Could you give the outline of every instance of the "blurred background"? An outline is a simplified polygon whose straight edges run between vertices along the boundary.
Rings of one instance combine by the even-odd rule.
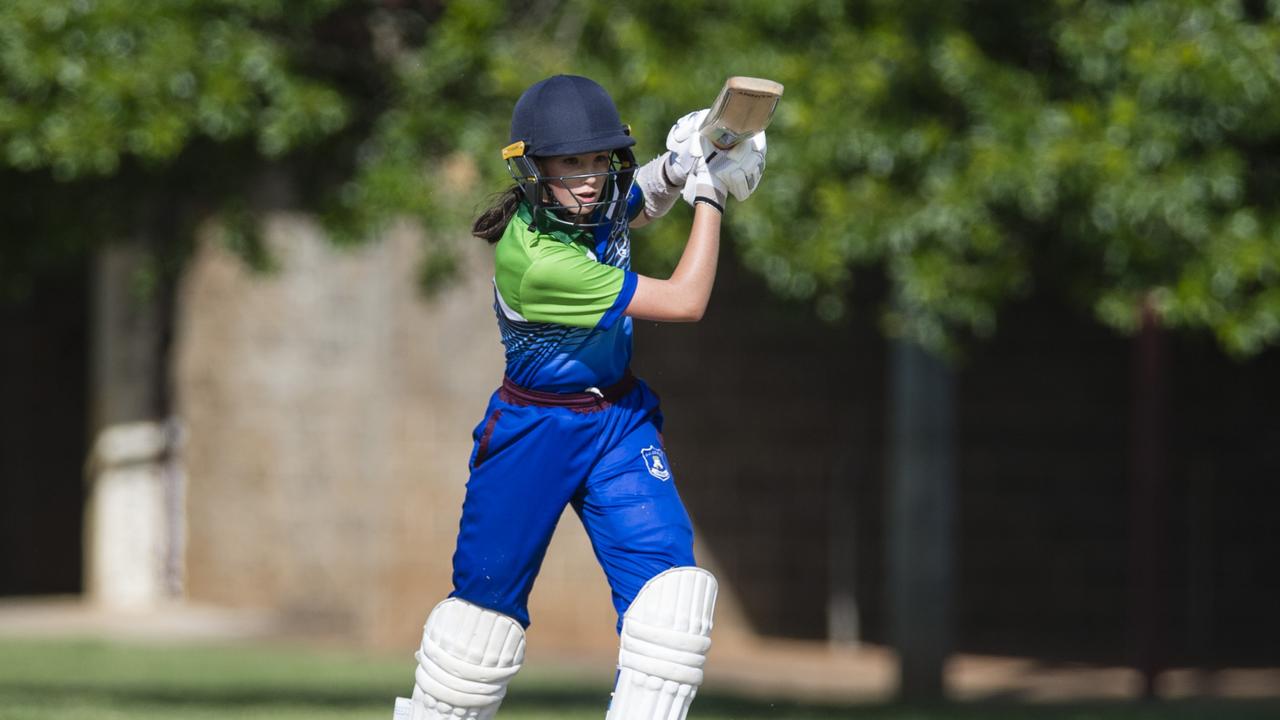
[[[446,592],[472,431],[504,367],[491,304],[492,249],[468,235],[469,221],[510,181],[500,157],[514,100],[530,84],[555,73],[587,74],[612,92],[643,161],[659,153],[674,119],[711,103],[727,75],[763,76],[784,83],[760,192],[728,210],[720,275],[707,317],[695,326],[637,323],[634,369],[663,396],[668,448],[698,535],[699,558],[723,583],[707,689],[726,698],[711,717],[779,717],[779,703],[856,703],[793,712],[792,717],[881,716],[867,701],[1153,701],[1140,716],[1276,717],[1280,685],[1280,413],[1280,3],[1273,0],[680,2],[345,0],[8,0],[0,6],[0,639],[0,700],[25,718],[77,717],[107,703],[173,718],[187,681],[155,668],[215,666],[261,678],[259,659],[283,650],[200,656],[209,640],[296,648],[280,664],[308,669],[319,651],[356,654],[326,672],[374,679],[308,706],[310,670],[233,698],[205,691],[201,712],[239,717],[284,695],[301,718],[336,709],[380,716],[383,691],[406,693],[423,618]],[[532,599],[529,666],[610,683],[616,639],[608,589],[572,512],[560,526]],[[664,222],[633,234],[637,270],[670,272],[692,217],[682,204]],[[53,670],[89,657],[105,668],[73,711],[38,699],[68,689]],[[598,716],[550,690],[524,717]],[[116,697],[109,690],[138,683],[131,661],[171,690]],[[1178,705],[1189,698],[1220,703],[1210,712]]]

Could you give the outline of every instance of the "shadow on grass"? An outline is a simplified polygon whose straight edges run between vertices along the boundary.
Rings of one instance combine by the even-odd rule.
[[[851,719],[856,720],[1273,720],[1280,719],[1280,702],[1220,701],[1184,701],[1151,703],[1129,702],[1086,702],[1047,704],[989,701],[962,704],[941,702],[922,704],[885,703],[840,704],[758,700],[711,692],[699,692],[689,718],[708,717],[747,720],[758,718],[805,720]],[[579,693],[561,693],[543,689],[517,697],[513,695],[504,706],[531,712],[552,712],[558,709],[597,710],[603,715],[604,706],[599,695],[584,696]]]
[[[193,688],[171,687],[111,687],[100,685],[77,685],[73,683],[41,684],[12,684],[0,682],[0,705],[11,699],[37,700],[56,697],[63,701],[75,700],[108,706],[146,705],[150,706],[171,705],[177,708],[185,706],[222,707],[226,708],[278,706],[300,708],[311,706],[327,708],[363,708],[382,703],[390,706],[396,691],[348,690],[276,687],[272,688],[205,687]]]
[[[696,700],[690,717],[729,718],[748,720],[756,718],[815,720],[846,718],[858,720],[1113,720],[1273,720],[1280,717],[1280,701],[1187,701],[1152,703],[1119,703],[1021,704],[1009,702],[918,705],[882,704],[824,704],[756,700],[705,691]],[[130,707],[169,708],[178,718],[184,709],[220,709],[232,714],[250,708],[261,710],[344,710],[373,712],[381,708],[389,714],[393,698],[405,690],[399,687],[336,688],[296,686],[255,687],[234,685],[153,687],[140,684],[120,686],[61,683],[10,683],[0,680],[0,705],[18,701],[30,702],[56,697],[62,702],[90,703],[104,707],[126,708]],[[565,684],[514,688],[504,704],[504,714],[575,715],[604,714],[608,699],[607,688]]]

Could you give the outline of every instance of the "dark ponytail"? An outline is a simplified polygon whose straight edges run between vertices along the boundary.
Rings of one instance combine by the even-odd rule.
[[[510,221],[517,211],[521,198],[521,192],[518,185],[513,185],[511,188],[497,195],[491,205],[479,215],[473,224],[472,233],[475,237],[485,240],[491,244],[496,243],[501,237]]]

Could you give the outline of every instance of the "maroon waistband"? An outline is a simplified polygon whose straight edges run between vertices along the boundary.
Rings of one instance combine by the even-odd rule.
[[[502,385],[499,390],[499,399],[509,404],[549,407],[562,407],[581,412],[591,411],[608,407],[625,396],[635,387],[636,379],[628,370],[619,382],[603,388],[592,388],[585,392],[567,393],[547,392],[528,389],[517,384],[508,377],[504,377]]]

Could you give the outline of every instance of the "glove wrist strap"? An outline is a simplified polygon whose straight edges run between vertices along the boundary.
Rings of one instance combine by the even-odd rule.
[[[710,205],[722,214],[724,213],[724,205],[716,200],[715,198],[703,195],[699,195],[695,197],[694,202],[695,206],[700,203],[704,203]]]

